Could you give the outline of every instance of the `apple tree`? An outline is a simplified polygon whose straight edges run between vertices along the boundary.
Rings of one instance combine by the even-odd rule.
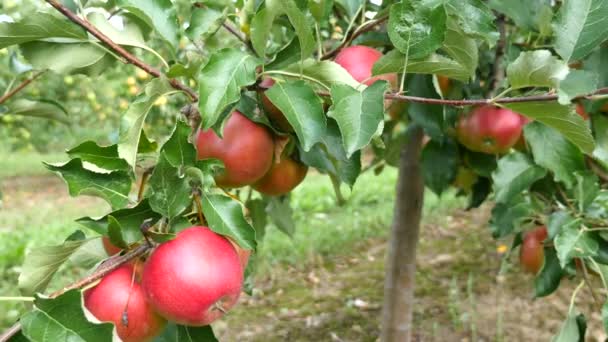
[[[595,298],[608,329],[607,279],[608,275],[608,124],[606,100],[608,89],[608,2],[601,0],[486,0],[371,0],[111,0],[50,0],[29,3],[0,17],[0,46],[29,67],[16,77],[24,81],[9,85],[0,100],[0,113],[70,120],[70,108],[59,103],[21,98],[18,92],[46,75],[87,75],[92,79],[126,66],[150,76],[144,88],[134,94],[120,115],[115,142],[106,147],[91,137],[66,151],[66,162],[45,165],[64,180],[71,195],[100,196],[113,210],[100,218],[84,216],[76,221],[88,232],[76,231],[60,245],[36,249],[26,257],[18,285],[24,296],[32,297],[34,306],[0,337],[0,341],[109,341],[115,336],[125,341],[215,341],[210,323],[222,317],[237,301],[241,291],[251,291],[257,247],[261,244],[269,221],[288,235],[295,231],[288,196],[312,168],[329,177],[334,185],[338,206],[345,201],[339,186],[353,186],[363,169],[373,169],[381,178],[384,167],[398,167],[394,215],[388,251],[381,341],[409,341],[411,337],[416,253],[425,187],[438,194],[456,186],[474,208],[489,200],[493,205],[489,233],[512,244],[506,259],[518,252],[522,269],[535,274],[534,295],[541,298],[555,292],[564,276],[581,280],[555,341],[584,341],[586,320],[573,304],[580,290],[595,275],[605,286]],[[74,252],[100,237],[109,255],[89,275],[51,294],[43,295],[52,276]],[[167,127],[153,130],[146,127],[152,106],[165,97],[180,103],[180,109],[153,125]],[[362,165],[362,154],[373,155],[370,165]]]

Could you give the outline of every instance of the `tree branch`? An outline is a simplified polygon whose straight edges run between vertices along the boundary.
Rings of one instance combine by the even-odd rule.
[[[134,65],[143,70],[153,77],[160,77],[164,75],[157,69],[147,64],[135,56],[119,45],[114,42],[85,19],[81,18],[64,6],[57,0],[45,0],[47,2],[70,20],[83,28],[109,47],[113,51],[124,58],[129,63]],[[188,87],[176,79],[169,79],[169,82],[174,89],[180,90],[188,94],[192,101],[194,102],[198,101],[198,96],[194,90]]]
[[[0,97],[0,104],[4,103],[6,101],[13,96],[19,92],[31,83],[36,79],[46,72],[47,71],[41,71],[34,74],[33,75],[22,82],[17,86]]]
[[[145,243],[121,256],[117,255],[111,257],[105,262],[92,274],[49,295],[49,298],[56,298],[71,290],[78,289],[91,284],[102,278],[109,273],[126,263],[142,255],[152,248],[152,245]],[[21,330],[21,326],[19,322],[17,322],[3,333],[0,337],[0,342],[5,342],[7,341]]]
[[[372,30],[378,25],[382,23],[388,19],[388,15],[386,15],[371,21],[370,21],[363,25],[358,27],[354,32],[353,30],[351,35],[348,31],[347,33],[347,37],[342,43],[332,50],[328,52],[321,57],[321,60],[326,60],[331,58],[338,54],[343,48],[349,45],[355,39],[359,36],[364,33]]]

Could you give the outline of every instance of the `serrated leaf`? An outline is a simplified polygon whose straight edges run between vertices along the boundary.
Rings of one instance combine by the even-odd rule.
[[[552,172],[556,181],[563,182],[567,188],[571,188],[575,182],[575,172],[584,170],[585,166],[584,157],[580,150],[573,144],[565,139],[559,132],[554,129],[537,122],[532,122],[525,126],[524,131],[525,138],[531,149],[536,164],[540,165]]]
[[[338,64],[332,61],[317,61],[313,59],[307,59],[305,61],[293,64],[285,68],[286,71],[311,78],[322,84],[326,87],[329,88],[337,84],[345,84],[353,87],[357,87],[361,85],[360,83],[356,81],[348,71]]]
[[[269,197],[265,199],[267,199],[268,203],[266,207],[266,212],[273,222],[277,228],[287,235],[292,237],[295,232],[296,227],[295,222],[293,218],[293,210],[291,207],[289,197]]]
[[[162,152],[151,176],[148,183],[149,188],[146,197],[148,197],[150,206],[152,210],[172,220],[181,214],[188,206],[191,202],[190,196],[192,191],[187,178],[178,168],[171,165],[166,156],[166,152]]]
[[[435,74],[462,81],[467,81],[470,76],[468,71],[457,62],[441,55],[434,53],[423,59],[408,59],[407,70],[407,74]],[[374,65],[372,71],[372,76],[389,73],[400,73],[404,71],[405,57],[406,55],[395,49],[380,58]]]
[[[608,169],[608,118],[602,115],[593,115],[591,118],[592,122],[592,126],[594,130],[594,135],[596,143],[595,148],[592,153],[592,157],[602,165],[606,169]]]
[[[301,58],[306,58],[311,55],[315,48],[315,41],[312,29],[308,22],[306,17],[302,11],[298,7],[294,0],[267,0],[266,5],[268,9],[272,9],[276,13],[282,13],[286,14],[290,22],[294,28],[295,32],[300,44]]]
[[[91,163],[103,169],[110,171],[129,171],[130,169],[129,164],[123,159],[119,157],[117,145],[104,146],[100,146],[93,141],[86,141],[66,152],[72,159],[79,158],[83,161]]]
[[[477,38],[483,39],[489,46],[493,46],[499,38],[499,35],[494,24],[495,16],[485,3],[480,0],[450,0],[446,2],[446,9],[449,15],[456,18],[458,24],[467,35]]]
[[[263,8],[256,13],[253,18],[251,22],[250,31],[251,42],[254,49],[259,56],[264,57],[266,53],[267,42],[271,32],[276,14],[275,12],[267,8]]]
[[[129,201],[128,195],[131,187],[131,177],[126,171],[115,171],[107,173],[99,173],[89,170],[84,167],[81,159],[76,158],[64,164],[51,164],[45,163],[45,166],[51,171],[55,172],[63,178],[67,184],[71,196],[83,195],[87,195],[100,197],[107,201],[113,208],[124,207]]]
[[[579,0],[575,1],[565,1],[560,8],[557,19],[554,26],[555,38],[555,49],[560,56],[566,61],[575,60],[579,60],[585,57],[594,49],[608,38],[608,2],[604,0]]]
[[[223,22],[226,18],[228,10],[228,6],[221,11],[211,8],[193,8],[188,28],[186,30],[186,34],[191,41],[204,40],[212,35],[221,27]]]
[[[45,12],[38,12],[27,16],[27,18],[18,22],[0,22],[0,49],[16,44],[21,44],[32,41],[50,38],[66,38],[76,41],[87,40],[87,33],[81,28],[75,25],[68,20]]]
[[[441,47],[445,37],[447,15],[443,4],[421,0],[402,0],[404,1],[392,5],[390,9],[390,14],[388,26],[388,33],[391,41],[398,50],[414,59],[427,57]]]
[[[7,106],[7,112],[3,114],[19,115],[43,118],[58,121],[65,124],[70,124],[69,118],[64,108],[56,103],[49,101],[36,101],[20,98],[10,102]]]
[[[579,212],[585,212],[590,205],[597,197],[599,195],[600,189],[598,182],[598,177],[591,171],[584,171],[582,172],[576,172],[574,176],[576,181],[574,191],[574,196],[577,201]]]
[[[153,340],[155,342],[218,342],[210,325],[201,327],[194,327],[179,325],[170,322],[166,327],[162,334]]]
[[[83,239],[78,240],[73,240],[65,241],[62,245],[39,247],[33,249],[26,255],[18,281],[18,286],[22,295],[31,295],[44,291],[55,273],[64,262],[68,260],[70,256],[89,240]]]
[[[174,49],[177,47],[179,38],[178,37],[179,28],[177,18],[176,9],[170,0],[117,0],[118,7],[125,9],[143,21],[151,28],[158,32],[161,37]]]
[[[199,105],[202,121],[202,129],[207,129],[216,124],[222,113],[231,105],[237,102],[241,95],[241,88],[252,84],[256,82],[255,69],[260,63],[257,59],[247,53],[243,52],[238,49],[227,48],[214,53],[199,74],[199,92],[200,96]]]
[[[41,342],[71,341],[78,342],[102,342],[113,341],[112,333],[114,326],[110,323],[104,323],[98,324],[88,321],[83,312],[81,294],[78,290],[72,290],[54,299],[49,299],[39,296],[35,300],[33,310],[25,314],[20,321],[23,333],[30,341]]]
[[[496,202],[501,203],[507,203],[522,192],[528,189],[536,181],[542,178],[546,175],[546,170],[539,166],[534,164],[532,160],[527,155],[517,152],[506,155],[499,160],[497,169],[492,175],[494,186],[496,193]]]
[[[131,103],[127,111],[122,117],[120,123],[118,148],[119,156],[128,162],[134,171],[136,161],[137,153],[144,123],[148,113],[158,98],[165,95],[173,90],[170,85],[165,79],[158,78],[151,81],[146,85],[144,93],[139,95],[135,101]]]
[[[598,243],[590,232],[580,229],[580,225],[567,225],[557,234],[553,241],[562,268],[565,268],[567,264],[571,262],[573,258],[577,257],[580,258],[594,256],[597,252],[599,247]]]
[[[536,51],[521,52],[518,58],[509,65],[506,70],[506,74],[512,88],[516,89],[528,87],[550,87],[557,88],[560,82],[565,79],[569,71],[567,64],[552,55],[549,50],[534,50]]]
[[[517,27],[524,27],[528,29],[534,29],[541,30],[541,23],[547,13],[552,14],[550,7],[545,0],[490,0],[488,2],[488,6],[497,11],[501,12],[514,21]],[[544,33],[542,30],[540,34]]]
[[[234,239],[238,245],[245,249],[255,250],[257,245],[254,228],[246,221],[243,212],[243,208],[241,204],[230,197],[222,195],[208,194],[204,193],[202,197],[202,202],[203,212],[210,228],[215,232],[219,234],[228,236]]]
[[[167,160],[172,166],[177,167],[189,165],[194,165],[196,161],[196,150],[193,144],[188,141],[191,134],[191,127],[186,123],[180,120],[178,120],[170,137],[163,146],[161,150]]]
[[[322,101],[312,88],[303,81],[280,82],[276,82],[265,94],[268,98],[284,115],[295,131],[305,151],[309,151],[315,143],[322,141],[326,131],[326,120],[322,105]]]
[[[578,224],[578,220],[571,216],[570,212],[564,211],[558,211],[552,213],[549,217],[547,224],[548,236],[548,240],[553,240],[555,236],[561,232],[566,226],[574,225]]]
[[[443,50],[460,65],[461,68],[466,72],[467,76],[463,81],[467,81],[475,77],[475,73],[479,62],[479,56],[477,44],[475,40],[467,35],[456,23],[452,18],[448,18],[447,23],[447,28],[443,45]],[[447,77],[459,79],[443,73],[436,73]]]
[[[434,192],[439,195],[450,186],[456,177],[458,168],[459,158],[459,153],[458,146],[452,139],[447,139],[442,142],[432,140],[425,145],[421,155],[421,162],[425,184]],[[441,167],[436,166],[441,165]]]
[[[76,220],[77,223],[102,235],[109,235],[108,230],[110,220],[109,216],[113,217],[120,226],[121,233],[124,240],[127,244],[132,244],[142,239],[142,234],[140,228],[144,221],[148,221],[153,224],[157,222],[162,216],[152,210],[146,198],[134,207],[130,208],[120,209],[98,218],[82,217]]]
[[[144,129],[142,129],[141,132],[140,139],[138,144],[137,153],[151,153],[155,152],[158,148],[158,143],[147,136]]]
[[[563,271],[561,267],[554,248],[552,247],[544,247],[544,265],[540,272],[535,279],[535,298],[544,297],[550,295],[558,288],[563,275]]]
[[[533,209],[528,201],[527,202],[523,196],[518,196],[508,203],[496,203],[495,207],[492,210],[492,217],[490,222],[490,226],[493,237],[497,239],[510,235],[515,229],[519,227],[523,221],[533,214]]]
[[[336,85],[332,86],[331,91],[332,105],[328,112],[328,116],[336,120],[340,129],[344,146],[347,153],[347,159],[355,152],[361,149],[369,144],[372,138],[381,134],[384,122],[384,94],[388,89],[388,83],[384,81],[374,82],[371,86],[361,91],[346,85]]]
[[[88,43],[59,43],[40,41],[34,41],[26,43],[20,45],[21,52],[27,61],[37,69],[50,69],[58,73],[62,74],[74,72],[77,73],[80,69],[84,69],[90,67],[103,60],[107,54],[102,48]]]
[[[560,329],[558,333],[552,338],[551,342],[584,342],[585,340],[586,323],[583,315],[581,314],[578,315],[574,312],[569,312],[567,317]]]
[[[582,151],[586,153],[591,153],[594,148],[594,141],[589,128],[581,117],[573,111],[570,106],[563,106],[556,102],[529,102],[525,103],[515,103],[503,105],[514,111],[553,128],[561,133],[567,139],[575,145]]]
[[[599,82],[599,78],[597,74],[588,71],[580,70],[571,70],[567,76],[560,82],[558,92],[559,97],[558,100],[559,103],[565,105],[569,104],[573,98],[591,93],[596,90]]]
[[[249,216],[251,219],[253,229],[254,227],[257,242],[262,244],[265,234],[266,226],[268,222],[268,216],[265,209],[268,202],[262,199],[256,198],[250,200],[246,202],[246,206],[249,212]],[[274,197],[268,197],[269,199]]]

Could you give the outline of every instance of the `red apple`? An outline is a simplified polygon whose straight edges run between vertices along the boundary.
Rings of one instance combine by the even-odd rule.
[[[547,230],[545,226],[540,226],[525,234],[520,249],[520,263],[525,271],[536,275],[542,268],[544,261],[544,247],[543,242],[547,237]]]
[[[303,181],[309,168],[306,165],[299,163],[288,157],[283,157],[279,163],[275,163],[267,174],[255,184],[253,186],[254,189],[265,194],[275,196],[286,194],[292,190]]]
[[[343,49],[339,52],[335,59],[335,62],[340,65],[352,75],[354,79],[367,85],[370,85],[379,80],[387,80],[392,88],[396,88],[398,83],[397,74],[393,73],[372,77],[372,67],[382,56],[381,52],[373,48],[365,46],[351,46]]]
[[[108,255],[108,256],[112,256],[121,252],[123,250],[122,249],[118,247],[111,243],[111,242],[107,236],[103,236],[102,238],[102,242],[104,249]]]
[[[198,159],[214,158],[222,160],[225,166],[224,172],[216,177],[216,183],[221,187],[239,187],[255,183],[269,170],[272,164],[274,152],[274,144],[273,137],[266,128],[253,122],[237,111],[234,111],[226,122],[222,139],[211,129],[199,132],[197,141]]]
[[[510,148],[514,146],[521,137],[522,128],[525,123],[521,115],[510,110],[489,105],[474,108],[470,113],[461,116],[457,124],[457,136],[460,143],[473,151],[491,154],[499,154],[508,152]]]
[[[169,320],[180,324],[194,326],[202,326],[207,325],[219,318],[229,309],[236,304],[243,284],[243,268],[237,252],[229,240],[206,227],[194,226],[180,232],[175,239],[161,244],[150,256],[144,267],[142,282],[142,287],[149,301],[158,313]]]
[[[97,286],[84,292],[85,307],[100,321],[111,322],[115,325],[118,336],[125,342],[142,342],[151,341],[163,331],[166,321],[153,311],[152,307],[148,304],[132,264],[126,264],[106,275]]]
[[[589,116],[585,110],[585,109],[584,105],[580,102],[577,102],[576,105],[576,113],[584,119],[585,121],[589,119]]]

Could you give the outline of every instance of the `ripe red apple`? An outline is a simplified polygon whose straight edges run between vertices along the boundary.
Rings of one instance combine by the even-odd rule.
[[[577,102],[576,105],[576,113],[584,119],[585,121],[589,119],[589,116],[585,110],[585,109],[584,105],[580,102]]]
[[[102,242],[104,249],[108,255],[108,256],[112,256],[121,252],[123,250],[122,249],[118,247],[111,243],[111,242],[107,236],[103,236],[102,238]]]
[[[100,321],[111,322],[115,325],[118,336],[125,342],[142,342],[151,341],[163,331],[166,321],[155,312],[146,300],[133,265],[126,264],[106,275],[97,286],[85,291],[84,298],[85,307]]]
[[[236,250],[228,239],[213,232],[207,227],[194,226],[182,231],[173,240],[163,243],[151,254],[144,267],[142,281],[142,287],[149,301],[158,313],[169,320],[181,324],[193,326],[202,326],[207,325],[219,318],[237,302],[243,282],[243,267]]]
[[[274,144],[273,137],[266,128],[251,121],[239,112],[234,110],[225,125],[222,139],[211,129],[199,132],[197,141],[198,159],[214,158],[222,160],[225,166],[224,172],[216,177],[216,183],[222,187],[239,187],[252,184],[259,180],[271,168],[274,152]]]
[[[372,77],[372,68],[376,61],[382,57],[382,53],[379,51],[373,48],[365,46],[351,46],[343,49],[339,52],[335,59],[335,62],[340,65],[352,75],[354,79],[367,85],[370,85],[379,80],[387,80],[392,88],[396,88],[398,83],[397,74],[393,73]]]
[[[251,255],[251,250],[248,250],[241,247],[232,239],[228,237],[225,238],[232,244],[236,251],[239,257],[239,259],[244,270],[246,269],[249,259]]]
[[[308,168],[306,165],[299,163],[288,157],[283,157],[279,163],[275,163],[267,174],[261,179],[253,185],[254,189],[264,194],[276,196],[285,194],[289,192],[302,182],[306,175]]]
[[[461,144],[473,151],[491,154],[499,154],[508,152],[510,148],[514,146],[520,138],[523,126],[525,123],[521,115],[510,110],[489,105],[486,105],[477,107],[467,114],[461,116],[457,124],[457,137]]]
[[[520,263],[525,271],[536,275],[542,268],[544,261],[544,249],[543,242],[547,237],[547,228],[544,226],[540,226],[526,233],[524,236],[522,244],[520,248]]]
[[[271,122],[283,131],[288,132],[293,132],[293,128],[287,119],[284,115],[268,98],[265,94],[265,90],[258,91],[262,105]],[[267,89],[271,88],[275,83],[273,79],[269,78],[264,78],[259,84],[261,88]]]

